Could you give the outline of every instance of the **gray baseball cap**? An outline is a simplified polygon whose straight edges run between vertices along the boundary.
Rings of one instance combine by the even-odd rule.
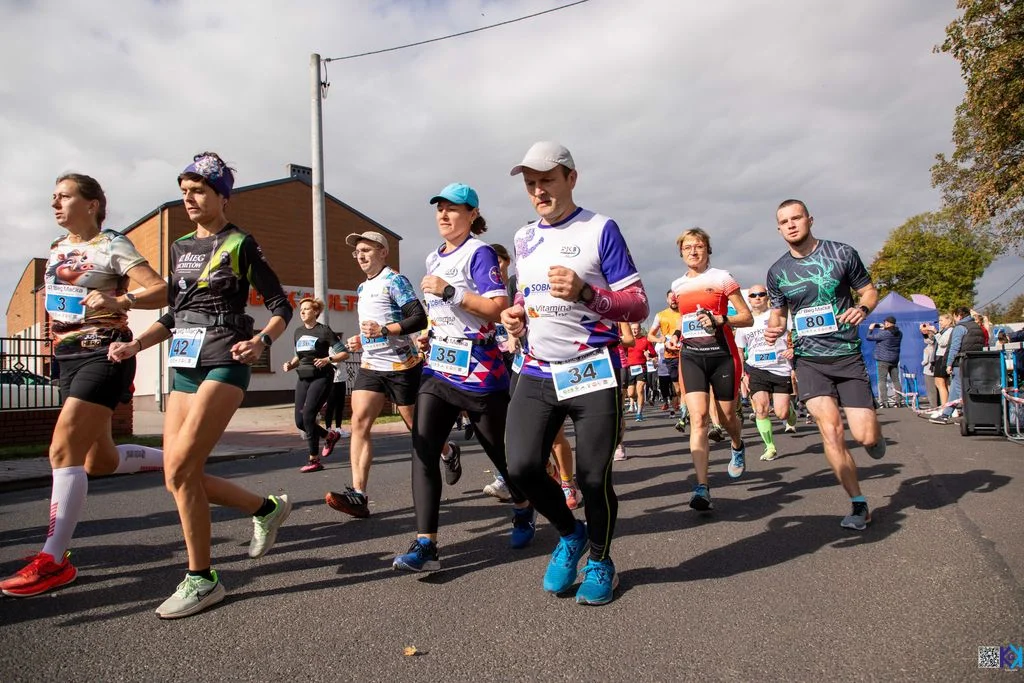
[[[571,170],[575,169],[574,161],[568,149],[556,142],[550,141],[541,141],[533,144],[524,157],[521,163],[510,170],[512,176],[522,173],[524,169],[529,169],[542,172],[549,171],[559,165]]]
[[[350,246],[354,247],[361,241],[370,241],[388,249],[388,243],[386,238],[382,233],[375,231],[367,231],[362,233],[351,233],[346,238],[346,244]]]

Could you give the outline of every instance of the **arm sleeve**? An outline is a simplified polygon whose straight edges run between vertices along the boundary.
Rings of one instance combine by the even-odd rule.
[[[592,286],[594,296],[587,308],[610,320],[625,322],[642,322],[649,315],[649,306],[646,294],[642,282],[637,281],[618,291],[614,291]]]
[[[420,301],[415,297],[403,305],[401,309],[403,317],[401,320],[397,321],[400,326],[400,334],[406,335],[423,329],[427,327],[427,315]]]
[[[329,328],[329,339],[331,351],[336,354],[346,350],[345,344],[342,340],[341,335]]]
[[[293,311],[277,276],[265,258],[254,238],[250,236],[246,237],[242,250],[242,254],[245,260],[244,265],[247,279],[263,298],[266,308],[275,316],[279,316],[288,324],[292,317]]]
[[[419,302],[414,288],[406,276],[395,273],[389,284],[389,295],[395,303],[405,311],[405,306],[413,301]],[[420,308],[422,311],[422,304]]]
[[[160,323],[163,326],[169,330],[172,330],[174,327],[174,316],[172,311],[168,311],[168,312],[160,316],[156,322]]]
[[[471,280],[476,287],[478,294],[487,297],[505,296],[507,293],[496,254],[491,246],[487,245],[477,249],[471,257],[469,267]]]

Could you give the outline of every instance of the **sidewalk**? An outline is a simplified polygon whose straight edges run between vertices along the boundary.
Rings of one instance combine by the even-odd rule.
[[[303,449],[306,445],[301,433],[294,425],[294,408],[291,404],[238,409],[210,457],[208,462],[216,462],[269,455]],[[45,486],[50,485],[51,471],[48,457],[0,461],[0,492]],[[164,414],[155,410],[136,409],[134,415],[134,430],[137,435],[162,436]],[[374,425],[373,433],[376,438],[384,438],[407,433],[403,421]],[[345,446],[347,440],[342,440],[341,447]]]

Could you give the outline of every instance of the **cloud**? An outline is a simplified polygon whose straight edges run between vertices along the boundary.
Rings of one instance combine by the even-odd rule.
[[[892,3],[874,0],[855,3],[644,0],[630,3],[594,2],[464,38],[328,65],[330,91],[323,103],[326,190],[403,235],[403,269],[418,282],[426,253],[438,240],[428,199],[449,181],[462,180],[479,189],[492,240],[509,243],[514,230],[534,216],[519,179],[507,173],[535,139],[556,138],[572,149],[579,167],[578,203],[612,216],[621,224],[652,294],[663,290],[682,271],[672,243],[680,230],[698,224],[710,231],[715,244],[714,265],[731,270],[744,285],[759,279],[784,247],[773,226],[774,205],[785,196],[800,196],[810,204],[820,235],[852,242],[869,262],[892,227],[939,204],[928,173],[935,152],[948,150],[954,109],[964,88],[954,60],[931,52],[957,11],[953,0]],[[335,57],[465,30],[562,4],[552,0],[511,3],[475,0],[374,3],[174,2],[122,3],[110,0],[91,3],[27,2],[0,4],[0,58],[8,65],[0,89],[0,178],[6,205],[0,220],[0,291],[8,296],[29,257],[45,255],[49,241],[60,233],[47,204],[54,177],[67,169],[88,173],[103,182],[110,202],[108,227],[121,228],[177,194],[174,178],[197,150],[215,149],[238,168],[240,186],[280,178],[289,162],[310,164],[310,52]]]

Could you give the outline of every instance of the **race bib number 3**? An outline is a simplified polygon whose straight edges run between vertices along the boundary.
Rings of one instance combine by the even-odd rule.
[[[468,340],[453,340],[441,341],[434,338],[431,342],[430,355],[428,359],[428,365],[433,370],[463,377],[469,374],[471,359],[472,342]]]
[[[369,338],[364,335],[361,335],[361,346],[364,351],[374,351],[387,348],[389,345],[387,337],[382,336],[378,337]]]
[[[82,302],[89,292],[87,288],[78,286],[54,284],[47,284],[45,292],[45,309],[53,319],[62,322],[81,322],[85,316],[85,308]]]
[[[557,399],[561,401],[570,398],[617,386],[617,379],[607,349],[603,349],[598,353],[578,360],[561,363],[551,363],[550,367],[555,387]]]
[[[170,344],[168,366],[175,368],[197,368],[201,350],[206,334],[206,328],[175,328]]]
[[[835,312],[832,305],[822,305],[802,309],[795,314],[794,319],[797,335],[799,337],[817,336],[838,331],[838,327]]]

